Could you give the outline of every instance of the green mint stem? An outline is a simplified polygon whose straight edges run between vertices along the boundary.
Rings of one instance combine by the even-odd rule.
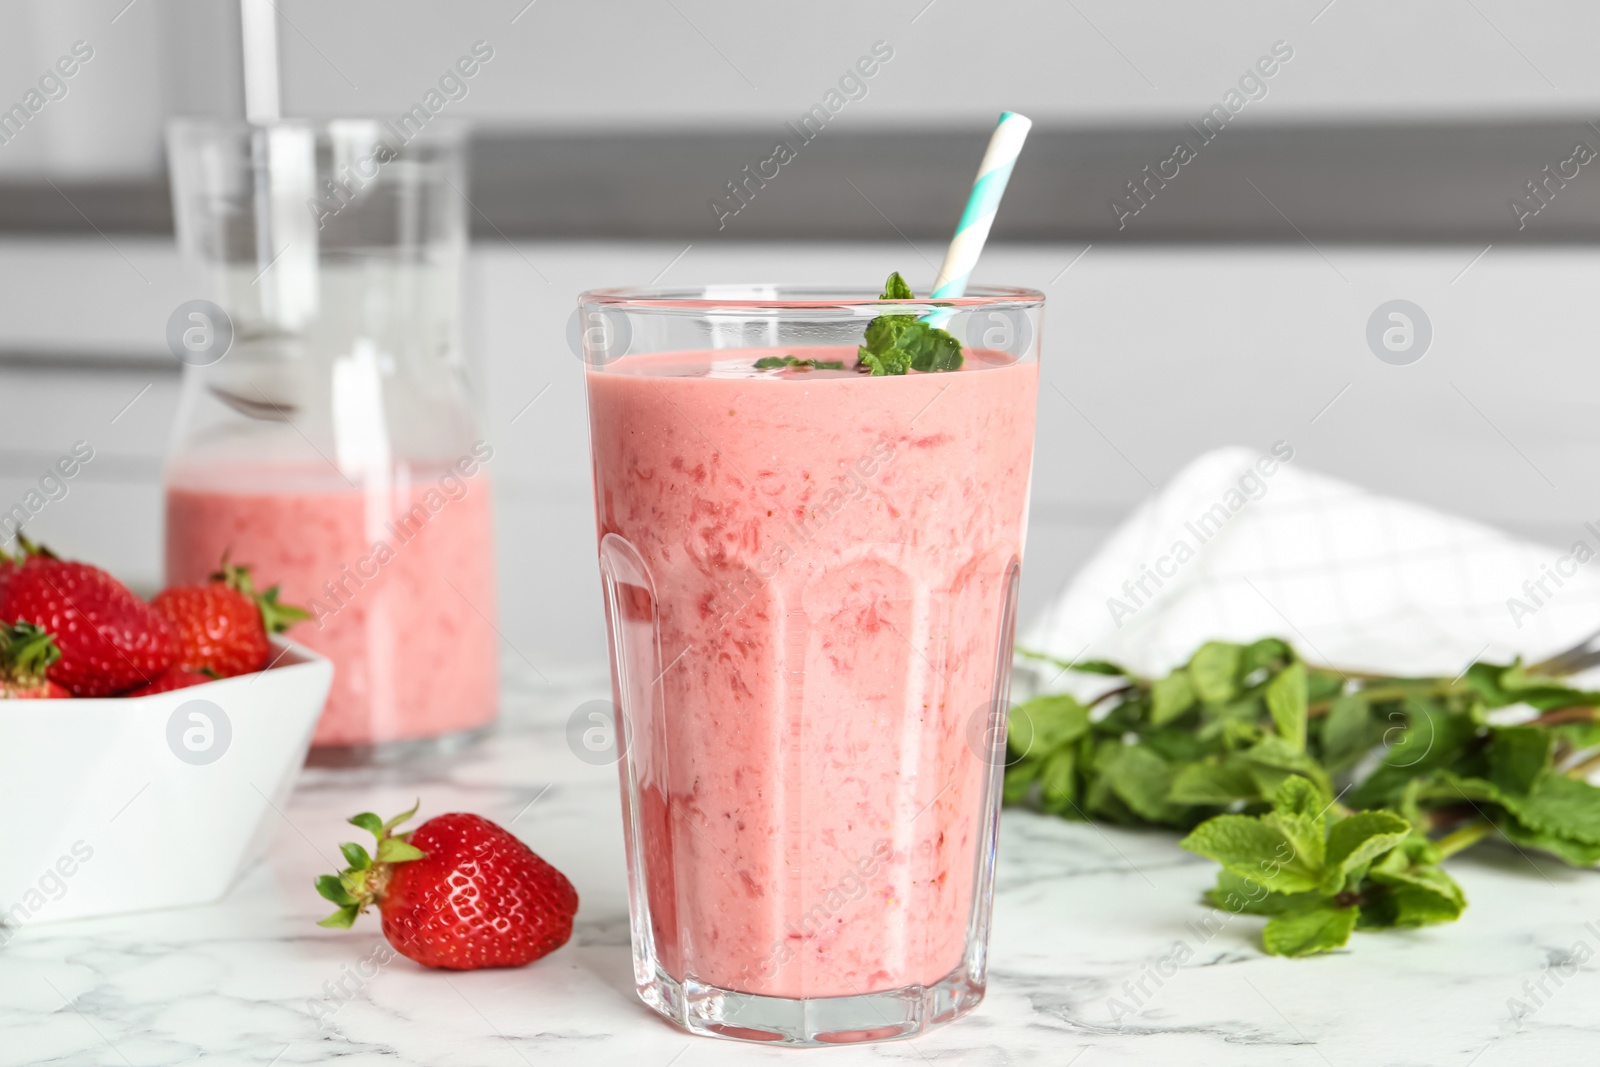
[[[1475,844],[1494,831],[1493,825],[1485,820],[1478,820],[1453,831],[1433,844],[1439,852],[1441,859],[1446,858]]]

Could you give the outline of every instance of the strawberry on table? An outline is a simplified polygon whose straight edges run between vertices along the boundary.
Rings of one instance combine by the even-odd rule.
[[[9,576],[0,583],[0,619],[33,623],[53,634],[61,657],[50,669],[50,678],[78,697],[110,696],[156,679],[173,663],[177,650],[168,623],[147,604],[104,570],[83,563],[59,559],[46,548],[20,537],[21,558],[10,558]]]
[[[48,670],[61,658],[52,633],[30,623],[20,622],[13,624],[0,622],[0,699],[42,699],[71,697],[70,693],[60,685],[48,679]]]
[[[425,966],[460,970],[523,965],[554,951],[569,940],[579,899],[569,880],[508,831],[474,814],[454,813],[436,816],[409,833],[392,834],[394,828],[414,816],[417,807],[385,822],[371,812],[354,816],[349,822],[374,834],[378,844],[375,857],[359,845],[347,842],[340,847],[350,866],[338,875],[324,875],[315,882],[318,892],[340,908],[319,925],[346,929],[372,903],[379,907],[384,935],[397,952]]]
[[[229,564],[225,557],[220,568],[204,585],[172,587],[155,596],[152,607],[172,625],[178,645],[178,666],[186,672],[211,672],[220,678],[262,670],[270,657],[269,635],[285,632],[292,624],[312,617],[302,609],[278,602],[279,586],[256,593],[248,566]]]

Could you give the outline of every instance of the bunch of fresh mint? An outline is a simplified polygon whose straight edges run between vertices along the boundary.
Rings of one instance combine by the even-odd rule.
[[[1600,695],[1565,685],[1563,675],[1593,662],[1564,656],[1531,666],[1476,663],[1457,679],[1385,677],[1307,665],[1286,642],[1270,637],[1250,644],[1207,642],[1182,668],[1149,680],[1106,661],[1068,663],[1029,653],[1066,669],[1114,678],[1100,698],[1084,703],[1069,695],[1041,696],[1011,710],[1004,800],[1068,817],[1187,829],[1181,846],[1219,862],[1223,869],[1209,900],[1231,911],[1270,916],[1262,940],[1269,953],[1298,957],[1343,946],[1353,930],[1427,925],[1456,920],[1467,903],[1459,887],[1438,865],[1444,858],[1492,834],[1584,867],[1600,861],[1600,791],[1582,778],[1600,759]]]

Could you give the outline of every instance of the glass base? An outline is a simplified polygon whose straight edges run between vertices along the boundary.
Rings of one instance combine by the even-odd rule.
[[[914,985],[860,995],[797,999],[740,993],[693,981],[680,982],[657,969],[653,980],[639,987],[640,999],[670,1021],[694,1035],[787,1046],[817,1047],[909,1038],[969,1013],[982,1000],[986,986],[973,980],[964,965],[932,985]]]
[[[423,758],[450,755],[472,746],[487,736],[494,726],[492,722],[483,726],[437,736],[358,745],[314,745],[309,751],[305,763],[307,767],[344,768],[393,764]]]

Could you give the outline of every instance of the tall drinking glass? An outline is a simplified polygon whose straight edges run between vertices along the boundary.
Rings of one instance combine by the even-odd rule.
[[[1030,484],[1042,295],[1032,290],[988,289],[955,301],[884,303],[870,293],[722,287],[712,290],[592,291],[581,298],[602,579],[624,756],[621,769],[637,990],[649,1006],[692,1033],[800,1045],[869,1041],[911,1035],[968,1012],[984,995],[998,807],[1014,617]],[[956,371],[875,377],[856,372],[856,345],[874,316],[933,315],[968,346]]]

